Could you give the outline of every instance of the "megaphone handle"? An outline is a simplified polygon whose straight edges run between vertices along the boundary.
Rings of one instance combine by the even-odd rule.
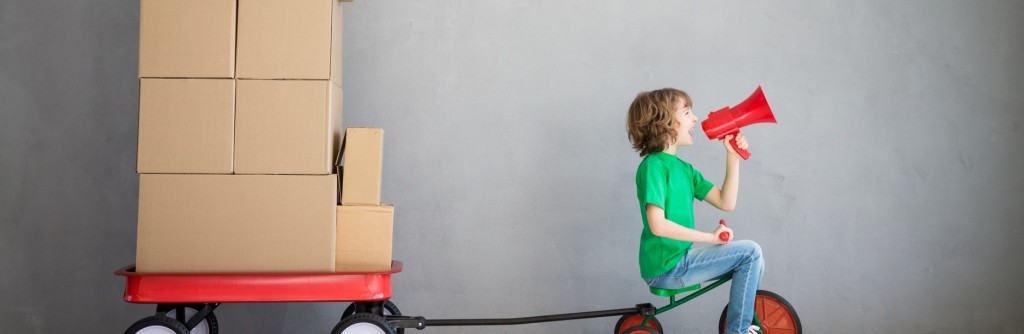
[[[738,131],[729,141],[729,143],[741,157],[745,160],[749,159],[749,158],[751,154],[749,150],[743,149],[740,148],[736,140],[736,135],[740,134],[739,133]]]
[[[720,240],[724,241],[728,241],[729,237],[729,233],[727,232],[721,232],[718,237],[719,237]],[[725,220],[723,219],[721,219],[719,223],[723,226],[727,226]]]

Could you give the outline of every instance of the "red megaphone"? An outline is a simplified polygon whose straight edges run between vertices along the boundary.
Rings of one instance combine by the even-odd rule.
[[[756,90],[744,101],[732,108],[726,107],[710,113],[707,119],[701,123],[702,128],[709,139],[714,139],[723,140],[727,135],[739,134],[739,129],[748,125],[760,123],[777,123],[760,86],[758,86]],[[739,148],[734,137],[729,143],[743,159],[748,159],[751,152]]]

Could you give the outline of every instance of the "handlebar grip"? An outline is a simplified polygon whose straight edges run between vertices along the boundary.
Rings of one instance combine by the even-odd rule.
[[[751,155],[751,154],[748,150],[739,148],[739,147],[736,141],[736,137],[734,136],[733,138],[729,140],[729,143],[735,150],[744,160],[748,160]]]
[[[721,232],[718,237],[722,241],[728,241],[729,239],[729,232]],[[721,219],[719,223],[723,226],[727,226],[727,225],[724,219]]]

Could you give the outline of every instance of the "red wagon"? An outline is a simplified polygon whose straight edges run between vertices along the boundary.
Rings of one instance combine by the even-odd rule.
[[[133,303],[157,305],[156,314],[139,320],[129,327],[126,333],[151,333],[186,334],[192,333],[215,334],[220,329],[213,311],[223,303],[260,302],[354,302],[344,314],[332,333],[354,332],[373,333],[390,333],[391,326],[384,316],[401,314],[389,300],[392,294],[391,275],[402,271],[402,262],[393,260],[391,270],[386,272],[332,273],[137,273],[132,265],[116,271],[115,275],[127,277],[124,300]]]

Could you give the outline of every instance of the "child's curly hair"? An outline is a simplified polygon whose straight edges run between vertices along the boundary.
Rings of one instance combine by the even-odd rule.
[[[692,105],[689,95],[684,91],[672,88],[665,88],[659,90],[639,93],[632,103],[628,111],[627,122],[628,137],[634,149],[643,157],[651,153],[659,152],[665,149],[671,139],[676,137],[678,133],[673,129],[678,125],[673,114],[680,98],[687,108]]]

